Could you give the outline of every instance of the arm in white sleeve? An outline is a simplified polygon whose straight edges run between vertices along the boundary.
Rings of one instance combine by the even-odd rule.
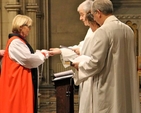
[[[61,55],[60,55],[62,63],[65,68],[70,66],[71,65],[65,63],[68,61],[70,60],[68,59],[73,59],[77,57],[78,55],[73,51],[69,49],[63,48],[59,49],[61,50]]]
[[[70,65],[66,65],[65,62],[66,61],[68,61],[68,59],[73,59],[79,56],[73,51],[65,48],[61,48],[60,51],[61,49],[61,60],[65,68],[69,66]],[[84,40],[90,37],[93,33],[94,32],[90,29],[92,28],[89,28],[85,37],[83,41],[81,41],[78,45],[70,46],[68,47],[70,48],[74,48],[72,49],[77,48],[79,48],[80,54],[81,52],[81,50],[83,46],[84,42]]]
[[[75,48],[73,49],[77,48],[81,48],[83,46],[84,40],[78,43],[80,44],[77,45],[71,46],[68,48]]]
[[[44,62],[45,58],[45,57],[41,52],[40,50],[37,51],[33,54],[32,55],[29,49],[26,44],[19,39],[14,39],[9,46],[9,54],[10,58],[14,60],[23,66],[27,68],[35,68],[42,64]]]

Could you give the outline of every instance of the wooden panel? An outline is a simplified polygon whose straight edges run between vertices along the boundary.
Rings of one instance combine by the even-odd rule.
[[[56,95],[56,111],[57,109],[56,113],[74,113],[74,90],[73,92],[74,88],[73,79],[71,78],[68,78],[64,79],[55,81]]]

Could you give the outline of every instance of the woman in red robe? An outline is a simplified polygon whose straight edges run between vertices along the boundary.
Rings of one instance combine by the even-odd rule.
[[[37,67],[43,63],[48,57],[48,51],[46,50],[36,50],[36,52],[34,52],[32,48],[28,42],[26,41],[26,37],[27,37],[30,31],[32,25],[32,21],[31,18],[25,15],[18,15],[13,19],[12,26],[12,32],[13,33],[9,34],[9,38],[7,42],[4,55],[2,61],[2,66],[0,80],[0,113],[37,113]]]

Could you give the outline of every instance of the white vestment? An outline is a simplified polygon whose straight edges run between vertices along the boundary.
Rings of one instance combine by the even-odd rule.
[[[85,82],[85,84],[88,84],[86,85],[83,85],[84,83],[81,83],[79,86],[79,113],[92,113],[92,98],[91,89],[83,88],[86,86],[88,87],[89,84],[89,88],[90,87],[93,85],[89,83],[94,83],[92,82],[93,78],[91,77],[87,79],[89,80]],[[89,49],[92,47],[88,46],[90,42],[89,43],[90,39],[90,38],[94,38],[92,37],[94,34],[94,32],[90,29],[92,28],[89,28],[87,33],[83,41],[81,41],[78,46],[76,46],[76,45],[72,47],[78,47],[80,48],[80,54],[86,53],[85,54],[85,55],[90,56]],[[65,48],[62,48],[61,50],[62,54],[61,52],[61,58],[62,62],[69,59],[73,59],[77,57],[76,54]],[[78,85],[77,82],[77,81],[74,77],[74,81],[76,85]],[[86,94],[82,92],[87,92],[87,94]],[[64,63],[64,67],[66,66]],[[85,102],[84,103],[84,104],[81,103]],[[83,45],[84,43],[84,47]],[[76,72],[77,74],[77,71]],[[88,109],[85,109],[86,108]]]
[[[93,104],[92,95],[93,97],[92,93],[93,83],[92,85],[93,81],[93,77],[85,78],[88,79],[83,82],[79,82],[78,78],[77,78],[79,73],[78,72],[77,70],[75,73],[77,75],[73,77],[74,79],[74,81],[75,85],[79,85],[79,113],[93,113],[93,106],[92,102]],[[95,33],[94,31],[93,34],[89,35],[89,37],[88,38],[84,40],[83,46],[81,50],[81,55],[83,55],[90,56],[90,52],[91,46],[88,45],[91,43],[92,38],[95,38],[93,37]],[[84,61],[88,62],[89,61],[84,59]]]
[[[61,48],[60,51],[61,49],[61,55],[60,55],[62,63],[65,68],[71,66],[66,64],[65,65],[65,61],[69,61],[69,59],[73,59],[77,57],[78,55],[73,51],[69,49],[65,48]],[[68,48],[79,48],[80,52],[81,55],[81,51],[84,41],[88,39],[86,38],[88,38],[92,35],[90,34],[93,34],[93,30],[92,32],[91,28],[89,28],[85,37],[83,41],[82,41],[77,45],[71,46]]]
[[[88,49],[81,53],[84,55],[87,55],[91,57],[90,61],[88,62],[83,61],[79,63],[79,69],[78,74],[75,75],[74,78],[77,84],[77,85],[81,85],[80,107],[82,107],[79,112],[80,113],[140,113],[139,90],[137,78],[137,72],[136,63],[134,34],[132,30],[126,25],[122,23],[114,16],[111,16],[107,18],[102,26],[96,30],[94,36],[90,39],[89,44],[86,44],[87,48]],[[88,105],[88,102],[92,102],[90,103]],[[85,46],[85,42],[84,45],[82,46]]]

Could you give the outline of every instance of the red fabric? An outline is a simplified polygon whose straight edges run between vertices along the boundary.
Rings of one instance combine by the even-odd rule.
[[[9,45],[14,38],[18,38],[16,37],[9,39],[6,49],[5,54],[3,58],[1,74],[0,79],[0,113],[33,113],[33,86],[32,81],[31,70],[24,67],[14,61],[10,59],[8,53],[8,49]]]

